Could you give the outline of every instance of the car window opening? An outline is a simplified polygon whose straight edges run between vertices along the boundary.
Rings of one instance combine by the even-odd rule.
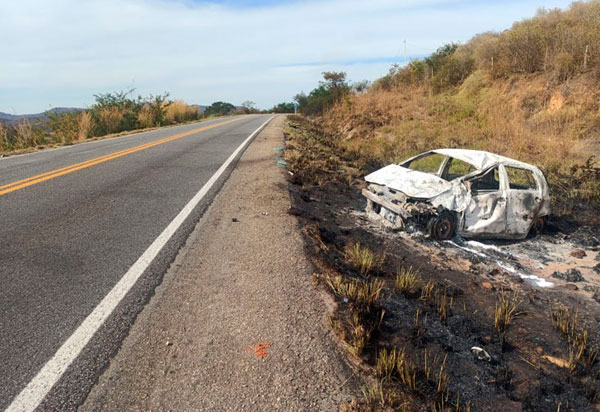
[[[495,167],[482,176],[471,180],[471,191],[476,192],[482,192],[499,191],[500,189],[499,174],[498,169],[499,168]]]
[[[505,166],[505,169],[508,176],[509,184],[509,188],[513,190],[537,190],[537,185],[532,171],[520,168]]]

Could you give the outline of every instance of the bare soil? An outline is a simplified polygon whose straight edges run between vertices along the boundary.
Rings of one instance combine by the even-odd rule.
[[[385,312],[381,326],[374,330],[366,347],[360,356],[353,355],[348,333],[355,307],[353,302],[335,294],[324,280],[322,288],[333,294],[338,304],[332,314],[332,325],[342,340],[348,344],[348,355],[361,371],[366,386],[379,385],[390,398],[384,401],[357,394],[355,401],[343,407],[349,410],[397,410],[550,411],[600,411],[600,367],[596,358],[587,368],[577,363],[570,371],[568,364],[571,343],[552,320],[551,313],[559,307],[567,307],[578,316],[578,327],[589,334],[587,349],[593,354],[600,344],[598,325],[600,318],[600,276],[597,264],[600,233],[597,229],[575,226],[567,222],[554,222],[547,233],[521,242],[475,242],[456,238],[449,242],[440,243],[428,240],[423,234],[387,231],[369,220],[364,213],[366,202],[359,193],[363,185],[361,174],[369,171],[364,168],[354,173],[356,160],[335,145],[335,137],[326,135],[308,121],[294,117],[286,130],[291,192],[293,201],[291,213],[300,217],[307,252],[320,270],[322,280],[338,276],[350,279],[366,279],[345,257],[344,249],[357,242],[375,252],[385,255],[385,263],[369,279],[377,278],[385,282],[381,307]],[[376,359],[382,349],[402,349],[417,366],[417,390],[407,388],[397,376],[385,380],[376,375]],[[448,389],[442,400],[436,390],[436,376],[425,376],[424,357],[446,358],[445,371],[448,377]],[[516,296],[517,315],[502,332],[494,327],[495,314],[502,292],[506,296]],[[394,281],[399,268],[418,268],[422,281],[413,293],[402,293],[394,291]],[[438,305],[422,298],[423,287],[430,280],[448,297],[447,316],[441,317]],[[492,357],[490,361],[477,359],[470,349],[475,346],[482,348]],[[582,279],[572,282],[559,278],[571,269],[578,269]],[[367,165],[371,170],[381,165]]]

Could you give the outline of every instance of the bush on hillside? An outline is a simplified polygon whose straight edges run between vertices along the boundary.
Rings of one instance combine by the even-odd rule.
[[[461,46],[451,43],[443,46],[430,56],[422,60],[416,60],[403,67],[393,66],[388,74],[375,82],[375,87],[388,90],[399,85],[429,85],[436,93],[460,84],[474,71],[481,70],[495,78],[505,77],[511,74],[545,72],[552,73],[557,81],[564,81],[577,74],[592,70],[600,81],[600,0],[594,0],[587,2],[575,2],[565,11],[558,9],[540,9],[535,17],[517,22],[508,30],[501,33],[487,32],[474,37],[466,44]]]
[[[307,95],[302,92],[295,96],[294,100],[298,103],[300,112],[306,115],[319,115],[331,107],[351,91],[351,87],[346,80],[346,73],[342,72],[323,72],[323,78],[318,87],[314,89]]]

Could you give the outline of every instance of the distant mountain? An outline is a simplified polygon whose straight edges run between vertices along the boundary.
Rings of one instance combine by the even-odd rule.
[[[57,113],[78,112],[84,109],[76,108],[57,107],[42,113],[32,114],[16,115],[0,112],[0,121],[7,123],[14,123],[20,120],[26,119],[30,121],[39,121],[44,122],[48,121],[47,113]]]

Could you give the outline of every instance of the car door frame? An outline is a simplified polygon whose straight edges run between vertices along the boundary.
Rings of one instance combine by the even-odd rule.
[[[459,234],[469,237],[504,237],[506,233],[506,209],[507,205],[506,190],[506,181],[501,165],[496,164],[474,174],[464,177],[463,181],[469,192],[469,200],[462,214]],[[493,173],[494,169],[498,169],[498,190],[482,191],[473,192],[470,182],[477,179],[482,178],[488,173]],[[485,211],[486,208],[490,210]]]
[[[526,238],[532,226],[544,201],[541,183],[538,176],[533,169],[525,167],[521,165],[503,164],[502,171],[506,184],[507,213],[506,217],[507,225],[507,235],[513,238]],[[531,173],[536,185],[536,189],[510,189],[510,181],[506,167],[523,170]]]

